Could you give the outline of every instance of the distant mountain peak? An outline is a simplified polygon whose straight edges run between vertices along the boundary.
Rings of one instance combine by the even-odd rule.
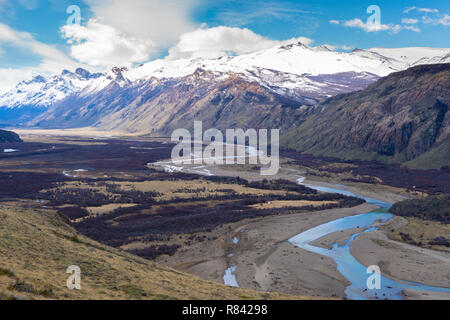
[[[76,74],[83,78],[87,80],[92,79],[96,79],[104,75],[102,74],[104,73],[92,73],[85,69],[81,68],[77,68],[75,71],[75,75]]]
[[[74,75],[74,73],[66,69],[65,69],[61,72],[61,76],[65,76],[69,75],[70,76]]]
[[[65,69],[58,75],[47,77],[40,75],[35,76],[30,80],[26,80],[19,83],[16,88],[0,95],[0,110],[6,108],[29,109],[33,109],[33,114],[38,109],[46,108],[74,93],[78,92],[90,84],[90,82],[103,76],[103,74],[99,73],[92,74],[88,71],[82,68],[77,68],[75,72]]]
[[[307,48],[311,48],[309,46],[300,41],[297,41],[292,43],[280,46],[279,48],[285,50],[289,50],[295,47]]]
[[[126,67],[113,67],[111,71],[116,76],[114,80],[114,81],[120,85],[125,84],[130,82],[124,75],[124,73],[128,71],[128,68]]]
[[[38,76],[34,76],[31,80],[26,81],[26,80],[21,82],[21,84],[27,84],[25,85],[36,83],[45,83],[47,80],[42,76],[40,75],[36,75]]]

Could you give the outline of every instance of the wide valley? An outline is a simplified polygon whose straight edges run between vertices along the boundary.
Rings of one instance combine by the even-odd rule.
[[[195,276],[230,286],[269,293],[277,292],[294,296],[308,296],[318,298],[361,299],[450,299],[450,249],[439,245],[416,246],[401,237],[416,221],[411,218],[395,216],[388,212],[392,204],[413,197],[419,197],[425,190],[412,191],[399,185],[356,181],[361,177],[348,172],[335,173],[333,168],[344,165],[327,160],[328,171],[311,165],[311,158],[305,164],[286,153],[281,160],[281,168],[276,176],[266,177],[259,174],[259,168],[251,165],[238,166],[232,165],[171,165],[169,161],[171,145],[167,138],[149,138],[100,133],[95,131],[50,131],[16,130],[25,141],[20,144],[5,144],[4,149],[11,150],[0,154],[0,173],[7,183],[0,187],[1,206],[55,210],[67,216],[77,231],[92,239]],[[381,272],[381,290],[366,289],[367,266],[377,265]],[[449,236],[448,226],[429,222],[426,226]],[[31,176],[34,184],[27,183]]]

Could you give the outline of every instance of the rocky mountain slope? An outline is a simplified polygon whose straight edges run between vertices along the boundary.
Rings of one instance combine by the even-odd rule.
[[[10,131],[0,130],[0,143],[9,143],[22,142],[22,141],[19,136],[15,133]]]
[[[62,101],[31,122],[32,125],[43,127],[74,127],[93,126],[103,130],[120,130],[137,133],[170,135],[172,131],[178,128],[192,128],[194,120],[203,120],[205,128],[249,128],[284,127],[303,117],[305,113],[297,111],[298,115],[294,116],[294,112],[301,107],[303,103],[297,100],[283,96],[263,87],[257,83],[246,80],[239,76],[231,75],[221,78],[214,72],[197,69],[193,74],[177,79],[152,79],[148,81],[122,87],[118,84],[113,82],[94,95],[84,94],[74,95]],[[288,120],[283,124],[282,119]]]
[[[308,119],[299,126],[293,129],[284,137],[283,144],[301,151],[318,155],[336,156],[351,159],[357,158],[404,162],[414,167],[437,168],[450,164],[450,115],[448,111],[450,103],[450,64],[445,64],[417,66],[401,72],[394,73],[380,80],[361,91],[336,96],[314,106]]]
[[[66,97],[79,91],[95,80],[104,76],[100,73],[92,74],[88,71],[79,67],[75,72],[64,70],[60,75],[56,75],[51,77],[37,76],[30,80],[21,82],[13,89],[3,94],[0,94],[0,124],[8,124],[17,125],[25,123],[46,110],[55,103],[62,100]]]

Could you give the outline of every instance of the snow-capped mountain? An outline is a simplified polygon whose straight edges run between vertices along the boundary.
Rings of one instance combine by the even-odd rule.
[[[12,124],[19,119],[23,122],[33,119],[29,124],[46,126],[55,125],[60,127],[71,126],[101,125],[110,128],[118,126],[107,124],[106,118],[116,120],[120,112],[120,119],[126,119],[131,113],[139,120],[138,110],[149,113],[158,118],[156,110],[164,103],[175,108],[162,108],[158,114],[165,114],[165,119],[175,117],[176,104],[184,100],[183,112],[194,111],[195,104],[223,86],[227,84],[222,93],[217,92],[222,98],[228,96],[232,104],[236,91],[250,99],[256,94],[283,105],[282,99],[288,100],[288,105],[311,105],[331,96],[363,89],[381,77],[419,64],[442,63],[450,62],[450,49],[420,48],[387,49],[379,48],[364,50],[356,49],[351,52],[339,52],[331,50],[327,46],[310,47],[299,42],[272,48],[258,52],[239,56],[226,56],[215,59],[188,59],[172,60],[160,59],[132,68],[116,67],[104,74],[91,74],[86,70],[78,69],[73,73],[65,70],[61,75],[48,78],[40,77],[19,83],[16,88],[0,96],[0,120],[5,121],[7,113],[17,115],[9,117]],[[244,86],[252,87],[251,93],[240,90],[234,83]],[[214,104],[216,98],[210,97],[211,101],[202,101],[202,104]],[[29,112],[27,117],[16,118],[20,114]],[[243,109],[245,97],[240,97],[243,99],[239,104]],[[121,125],[120,128],[127,130],[127,125]],[[160,123],[150,122],[159,127]],[[186,91],[181,95],[180,88]]]
[[[25,106],[48,107],[61,100],[71,94],[78,92],[89,84],[91,80],[98,79],[104,75],[100,73],[91,74],[89,71],[79,68],[74,72],[63,70],[61,74],[47,78],[39,75],[28,81],[22,81],[13,89],[0,96],[0,107],[11,108]]]
[[[1,95],[0,96],[0,124],[13,125],[23,125],[58,102],[71,95],[79,92],[93,82],[105,76],[100,73],[91,74],[89,71],[79,68],[72,72],[64,69],[61,74],[48,77],[39,75],[30,80],[18,83],[15,88]]]
[[[197,68],[224,73],[240,73],[248,75],[256,69],[274,70],[283,73],[299,75],[313,75],[333,74],[346,72],[369,73],[382,77],[396,71],[400,71],[419,64],[449,62],[450,49],[422,48],[413,48],[391,49],[375,48],[366,50],[356,49],[349,53],[333,51],[326,46],[310,47],[299,42],[290,45],[280,46],[254,53],[232,57],[228,56],[210,60],[200,59],[183,59],[174,61],[158,60],[148,63],[127,72],[126,76],[132,80],[152,76],[158,78],[169,78],[185,76],[194,72]]]
[[[376,48],[365,50],[356,49],[349,53],[333,51],[326,46],[310,47],[299,42],[288,45],[279,46],[258,52],[237,56],[226,56],[215,59],[190,59],[170,60],[160,59],[144,64],[132,69],[120,69],[121,84],[126,84],[145,81],[171,79],[179,79],[193,74],[198,70],[208,71],[215,75],[215,80],[219,81],[236,74],[249,81],[254,81],[266,88],[282,95],[287,95],[292,98],[309,99],[309,103],[315,103],[318,99],[365,88],[369,84],[384,76],[397,71],[401,71],[419,64],[440,63],[450,62],[450,49],[422,48],[408,48],[394,49]],[[113,74],[93,84],[86,92],[93,93],[106,87],[115,76],[117,70],[113,70]]]

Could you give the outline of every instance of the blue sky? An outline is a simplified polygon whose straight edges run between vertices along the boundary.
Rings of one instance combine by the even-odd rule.
[[[194,16],[197,21],[205,22],[212,26],[221,24],[247,27],[259,34],[278,39],[286,39],[292,37],[305,36],[314,39],[316,44],[323,44],[346,45],[361,48],[367,48],[380,46],[385,47],[421,46],[444,47],[450,47],[450,30],[449,26],[419,23],[421,32],[406,31],[395,34],[388,32],[379,32],[367,33],[360,29],[354,29],[330,24],[329,20],[350,20],[357,17],[366,22],[368,15],[366,11],[369,5],[376,4],[381,8],[381,24],[401,24],[403,18],[413,18],[421,21],[423,16],[435,17],[450,14],[450,1],[373,1],[331,1],[257,1],[253,0],[245,1],[225,1],[221,0],[210,2],[215,3],[198,9]],[[412,10],[407,13],[403,13],[406,8],[415,7],[420,8],[430,8],[439,10],[439,15]]]
[[[203,56],[213,57],[224,52],[230,54],[242,54],[270,46],[289,39],[299,39],[312,46],[326,44],[341,50],[350,50],[354,48],[422,46],[439,47],[450,47],[450,1],[333,1],[329,0],[303,1],[221,0],[210,1],[202,0],[12,0],[0,0],[0,79],[0,88],[9,82],[38,73],[51,73],[63,68],[86,67],[92,70],[101,70],[116,64],[134,64],[168,56],[173,59]],[[369,5],[378,5],[381,13],[381,27],[377,29],[366,28],[366,20],[370,15],[365,12]],[[65,27],[68,16],[66,10],[69,5],[78,5],[81,10],[81,26]]]

